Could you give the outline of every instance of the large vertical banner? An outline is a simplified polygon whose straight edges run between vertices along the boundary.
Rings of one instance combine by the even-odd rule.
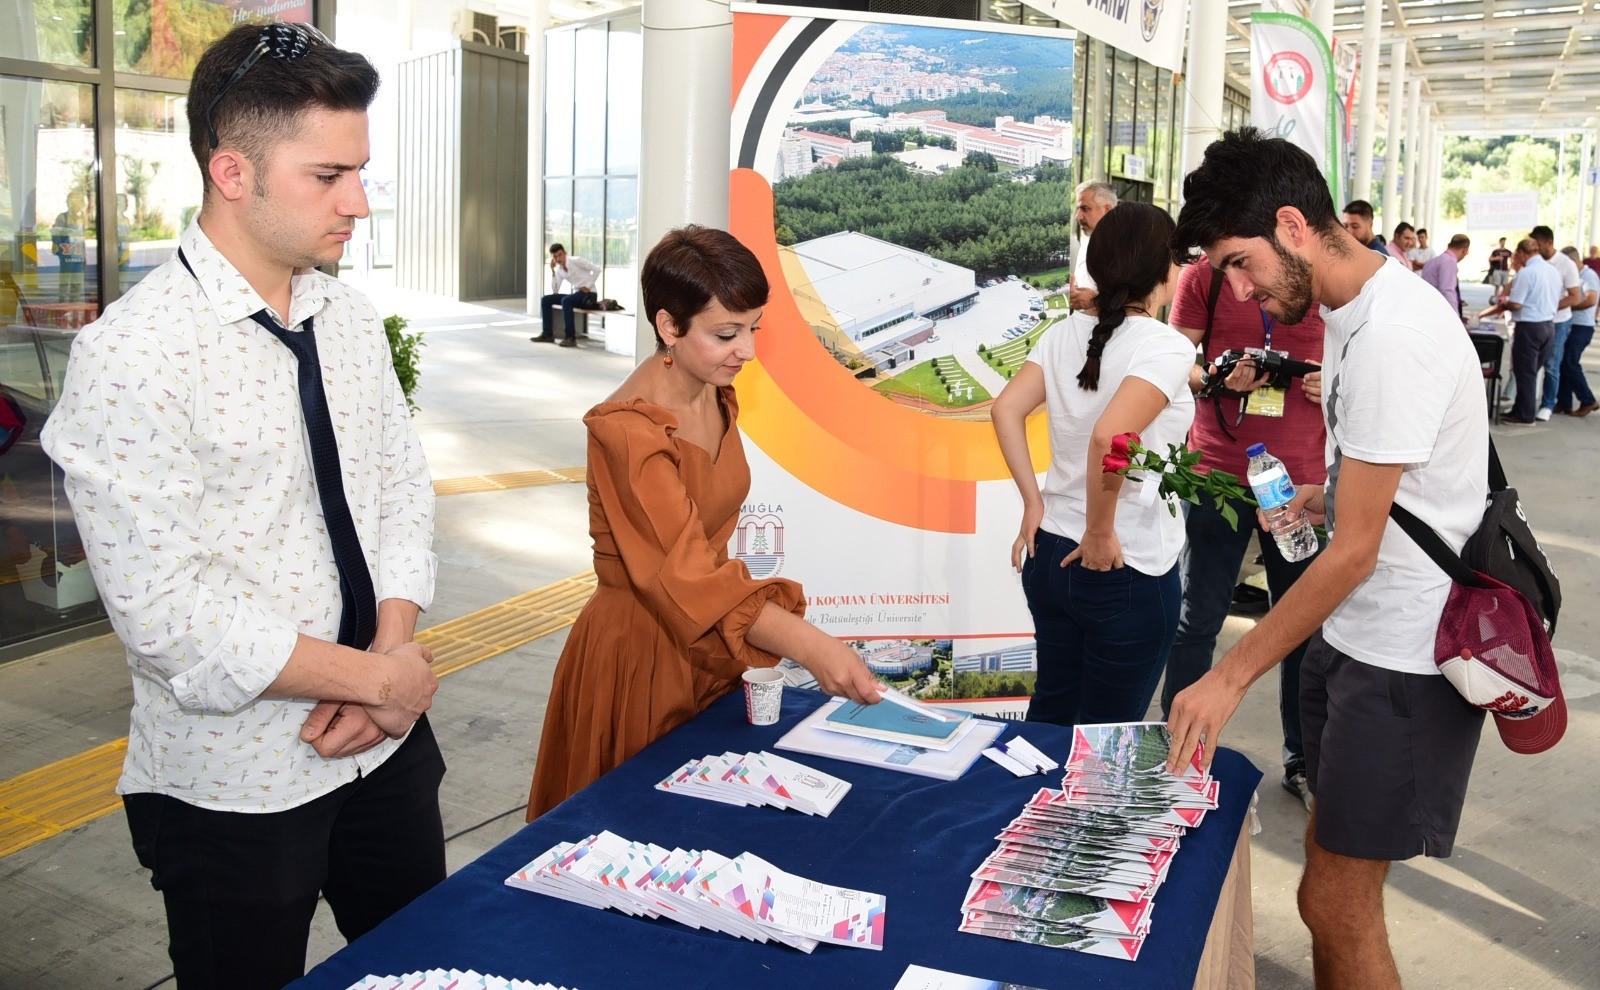
[[[1042,335],[1063,317],[1072,207],[1072,34],[1063,32],[950,28],[947,21],[895,18],[842,20],[735,5],[730,225],[760,257],[773,287],[752,363],[738,378],[741,419],[753,475],[750,499],[730,549],[758,576],[781,574],[804,584],[810,620],[856,647],[879,677],[930,701],[984,699],[991,710],[1017,711],[1033,687],[1036,667],[1032,623],[1008,554],[1020,522],[1020,503],[990,426],[988,409]],[[1049,463],[1042,413],[1028,423],[1035,470]]]
[[[1334,62],[1326,37],[1307,19],[1294,15],[1260,11],[1251,15],[1252,89],[1252,125],[1266,132],[1285,138],[1308,152],[1326,175],[1336,207],[1345,203],[1341,193],[1343,168],[1342,139],[1342,105],[1336,83]]]

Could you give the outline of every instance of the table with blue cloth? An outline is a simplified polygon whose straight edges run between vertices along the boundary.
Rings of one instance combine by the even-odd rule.
[[[784,691],[782,720],[773,727],[748,726],[741,694],[727,696],[477,859],[291,986],[305,990],[343,990],[365,976],[451,967],[584,989],[765,987],[892,988],[910,963],[1038,988],[1222,988],[1251,979],[1247,812],[1261,774],[1241,754],[1221,749],[1211,771],[1220,782],[1220,806],[1185,837],[1155,900],[1151,932],[1136,963],[956,932],[970,875],[996,846],[995,837],[1040,787],[1060,787],[1060,774],[1018,778],[981,757],[963,777],[949,782],[806,755],[783,754],[851,782],[852,790],[826,819],[773,808],[738,807],[655,790],[654,785],[693,757],[773,748],[779,738],[826,699],[817,693],[790,688]],[[810,955],[774,943],[760,944],[667,921],[628,917],[509,887],[503,880],[548,848],[604,830],[665,847],[704,848],[732,856],[747,850],[792,873],[827,884],[886,894],[885,948],[881,951],[822,944]],[[1001,738],[1020,735],[1063,763],[1071,741],[1069,728],[1020,722]]]

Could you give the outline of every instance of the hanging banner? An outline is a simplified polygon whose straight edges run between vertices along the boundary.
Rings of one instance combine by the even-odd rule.
[[[1308,19],[1290,14],[1263,12],[1251,14],[1252,90],[1252,125],[1266,132],[1287,139],[1309,153],[1326,175],[1334,202],[1342,206],[1341,175],[1343,170],[1341,108],[1332,55],[1326,39]]]
[[[1187,7],[1183,0],[1029,0],[1028,7],[1107,43],[1138,58],[1175,73],[1183,70]]]
[[[1021,503],[992,431],[988,409],[1042,334],[1063,316],[1073,198],[1071,102],[1075,36],[1058,30],[950,27],[951,21],[854,15],[848,20],[735,4],[730,228],[761,259],[772,288],[752,362],[736,380],[752,474],[749,501],[729,549],[758,577],[780,574],[803,583],[810,621],[856,647],[876,675],[917,696],[936,701],[982,699],[984,710],[1021,713],[1033,688],[1036,664],[1031,618],[1008,554],[1021,520]],[[1027,424],[1034,467],[1043,472],[1050,456],[1042,414]]]
[[[1469,192],[1466,197],[1466,225],[1468,230],[1477,231],[1526,230],[1538,223],[1539,194],[1535,191],[1515,192]]]

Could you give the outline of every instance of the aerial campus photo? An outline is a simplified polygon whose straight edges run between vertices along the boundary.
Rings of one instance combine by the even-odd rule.
[[[777,243],[792,254],[793,294],[818,340],[851,375],[889,400],[935,417],[986,420],[992,402],[1052,323],[1065,318],[1072,212],[1072,89],[1074,46],[1072,39],[925,27],[873,25],[852,35],[816,70],[788,118],[773,173]]]

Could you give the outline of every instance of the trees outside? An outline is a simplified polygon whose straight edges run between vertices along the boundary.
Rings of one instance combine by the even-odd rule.
[[[779,244],[791,244],[847,230],[861,232],[982,273],[1028,273],[1052,268],[1071,239],[1072,181],[1070,169],[1043,165],[1033,171],[1034,181],[1021,183],[971,162],[938,176],[921,176],[886,154],[844,161],[838,167],[779,182],[774,188]]]

